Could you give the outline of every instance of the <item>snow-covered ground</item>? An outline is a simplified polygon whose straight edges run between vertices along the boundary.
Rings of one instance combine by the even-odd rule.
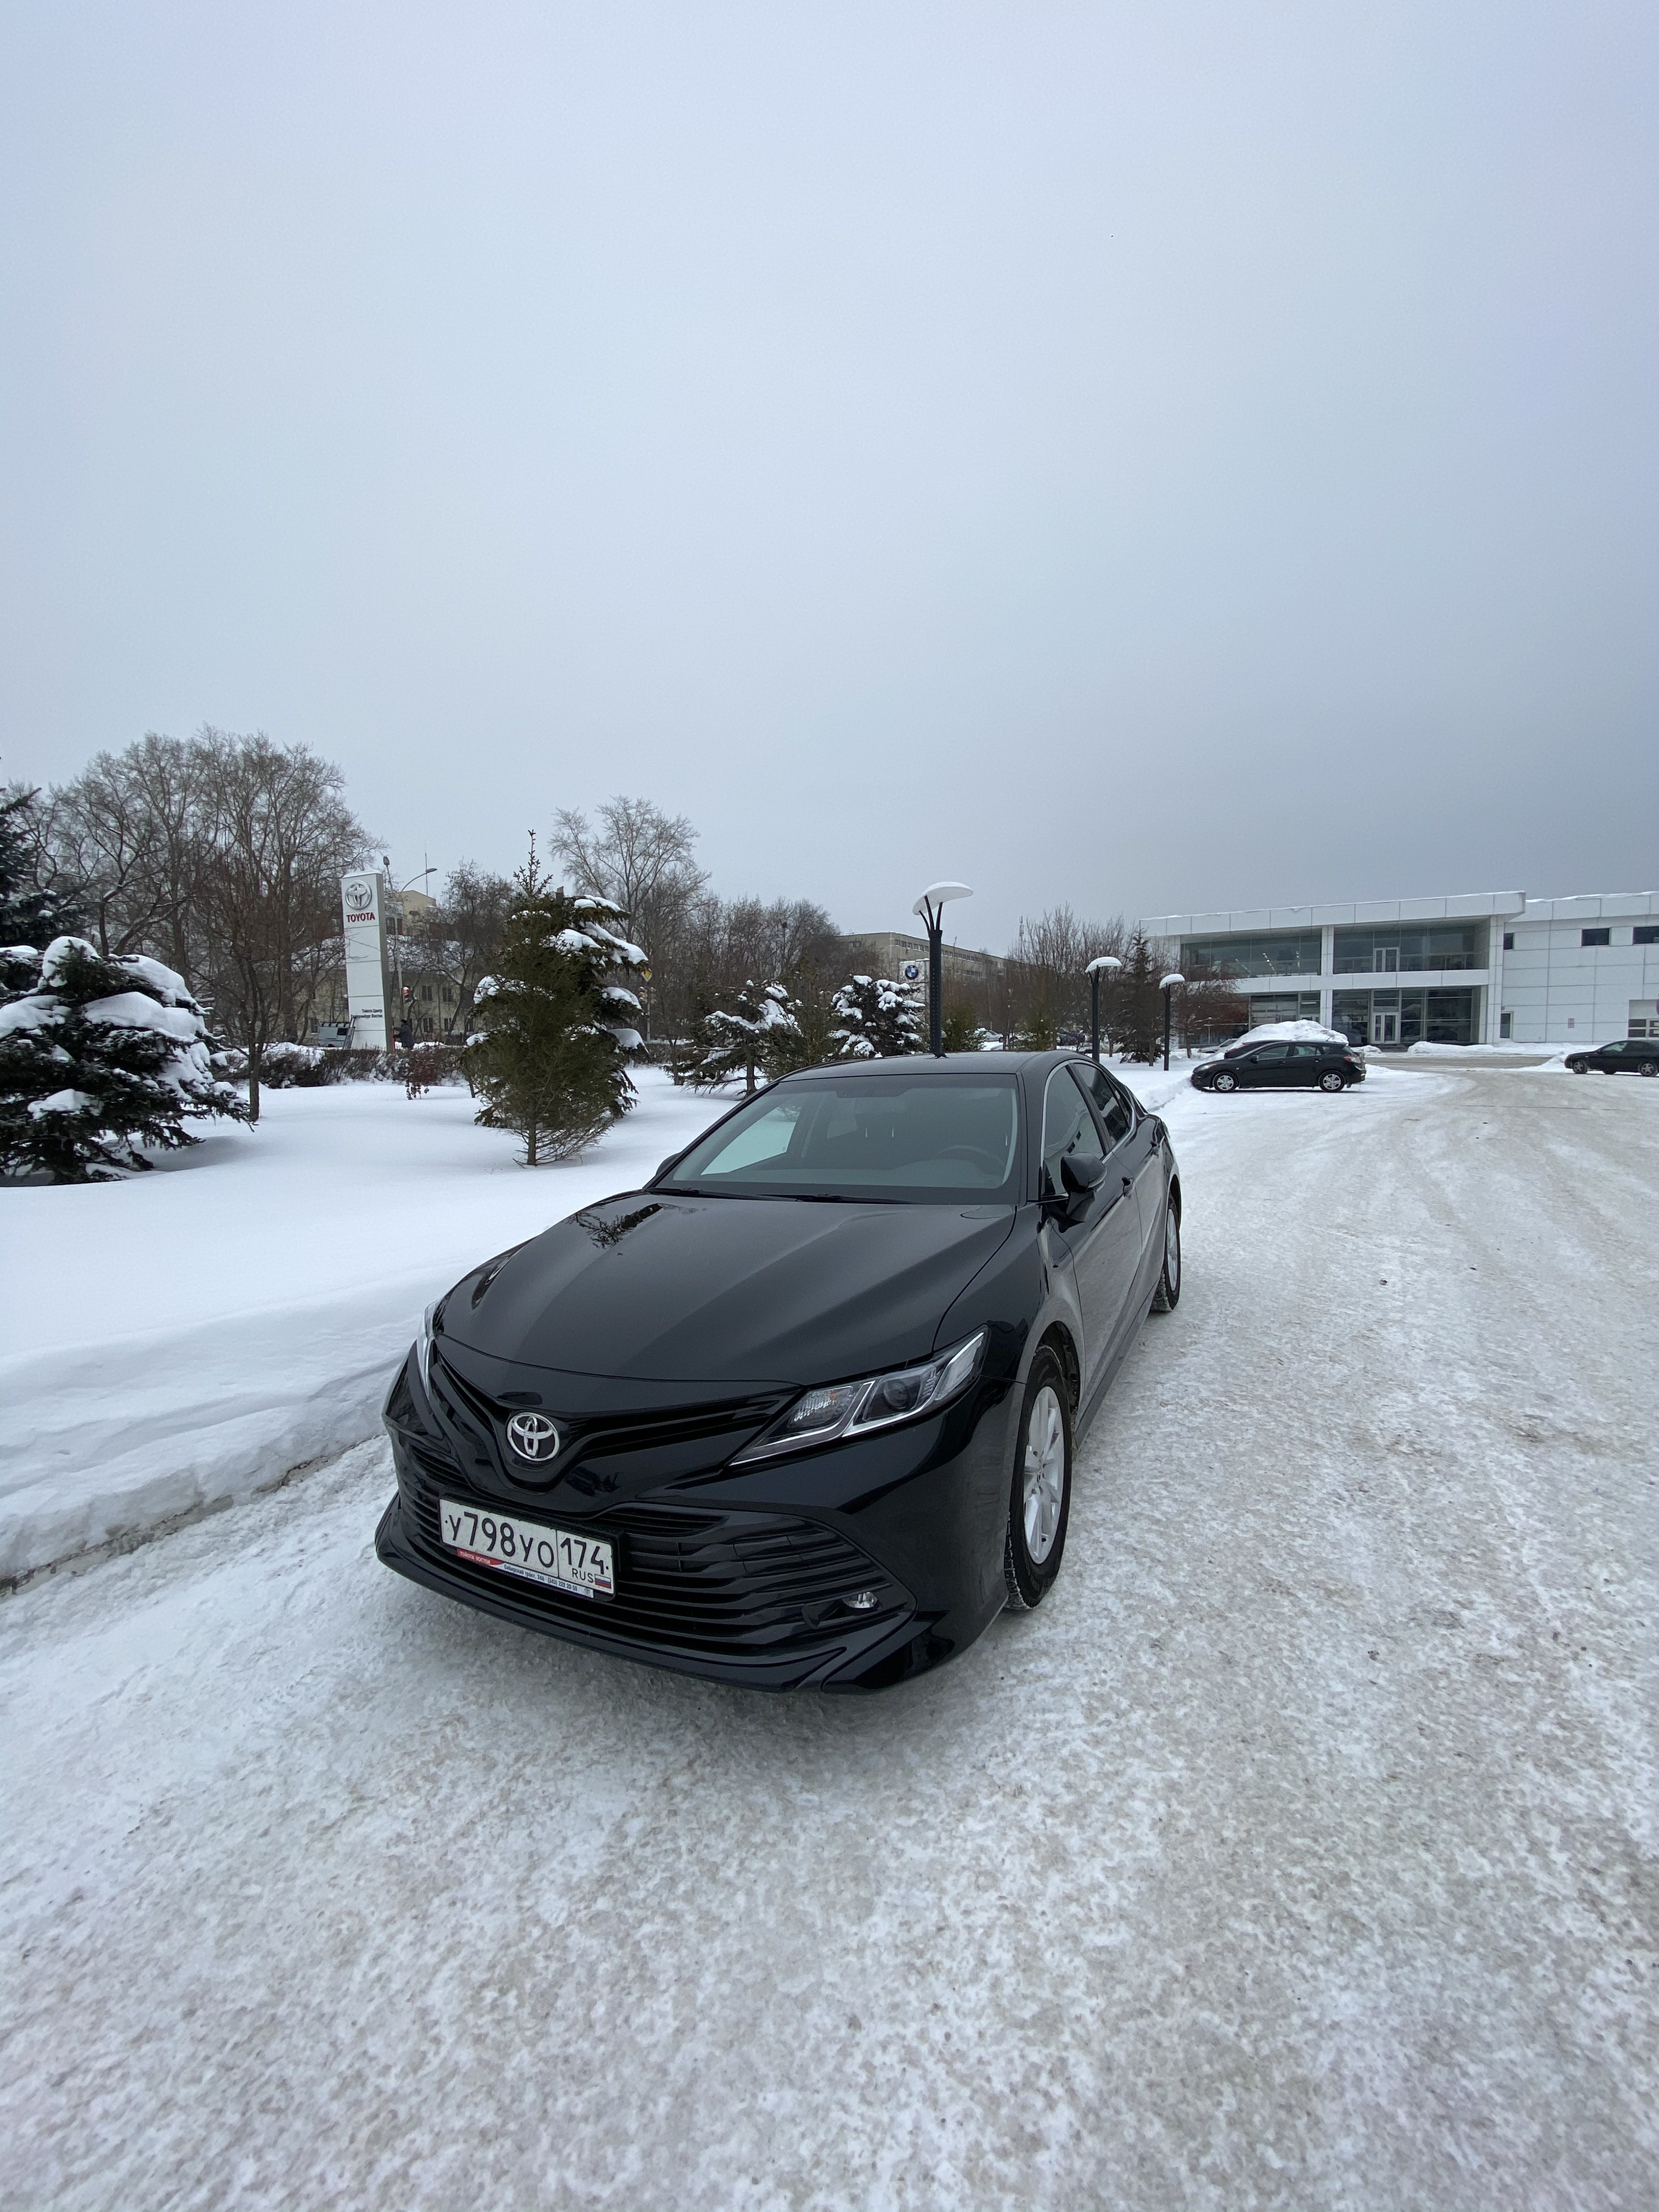
[[[381,1443],[131,1553],[30,1586],[4,1603],[3,2085],[8,2201],[25,2212],[150,2208],[616,2206],[635,2212],[830,2212],[830,2208],[1320,2207],[1320,2212],[1631,2212],[1659,2198],[1659,1935],[1655,1932],[1656,1526],[1650,1334],[1659,1291],[1659,1086],[1381,1066],[1353,1093],[1200,1097],[1169,1079],[1188,1211],[1183,1303],[1146,1329],[1081,1461],[1066,1568],[1052,1600],[922,1681],[871,1700],[769,1699],[594,1657],[451,1605],[380,1570],[370,1539],[392,1479]]]
[[[516,1139],[476,1127],[465,1089],[447,1085],[410,1101],[399,1085],[369,1084],[265,1093],[258,1128],[232,1127],[118,1185],[15,1188],[0,1193],[5,1257],[0,1277],[0,1390],[8,1411],[0,1444],[0,1577],[21,1572],[204,1504],[240,1497],[373,1434],[393,1364],[418,1328],[424,1306],[471,1266],[605,1194],[635,1184],[726,1107],[642,1069],[635,1110],[584,1159],[527,1172],[516,1164]]]
[[[121,1185],[9,1189],[0,1194],[5,1259],[0,1272],[0,1390],[8,1411],[0,1443],[0,1577],[12,1577],[206,1505],[242,1497],[374,1434],[392,1369],[418,1327],[423,1307],[472,1265],[602,1196],[635,1185],[741,1097],[678,1091],[659,1070],[640,1070],[636,1109],[583,1159],[526,1172],[516,1164],[516,1139],[477,1128],[466,1091],[447,1086],[410,1102],[398,1085],[375,1084],[266,1092],[258,1129],[229,1128]],[[1185,1085],[1185,1067],[1127,1073],[1148,1103]]]

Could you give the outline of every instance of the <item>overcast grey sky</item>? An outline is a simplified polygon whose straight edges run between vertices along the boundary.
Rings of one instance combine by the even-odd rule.
[[[1020,913],[1066,899],[1094,914],[1516,886],[1540,893],[1659,883],[1659,15],[1650,1],[1401,4],[8,4],[4,56],[3,774],[56,779],[149,729],[261,728],[335,757],[403,873],[465,855],[507,866],[555,811],[625,789],[690,815],[720,888],[817,896],[848,927],[902,927],[916,890],[945,874],[976,886],[962,937],[1000,945]]]

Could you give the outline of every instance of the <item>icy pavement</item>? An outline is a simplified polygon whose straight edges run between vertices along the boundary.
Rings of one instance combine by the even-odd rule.
[[[13,2207],[708,2208],[1322,2207],[1363,2212],[1627,2212],[1659,2200],[1659,1992],[1654,1923],[1656,1506],[1651,1338],[1659,1267],[1659,1097],[1655,1086],[1380,1071],[1354,1095],[1182,1098],[1170,1111],[1188,1188],[1188,1286],[1177,1314],[1151,1322],[1090,1441],[1055,1596],[921,1682],[863,1702],[763,1698],[593,1658],[451,1606],[378,1568],[369,1537],[390,1480],[380,1446],[118,1560],[33,1585],[4,1605],[6,2169]]]

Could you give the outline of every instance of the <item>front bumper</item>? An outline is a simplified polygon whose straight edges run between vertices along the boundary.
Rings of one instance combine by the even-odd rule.
[[[386,1408],[399,1486],[375,1534],[381,1562],[410,1579],[502,1619],[616,1656],[758,1688],[877,1689],[927,1669],[970,1644],[1001,1608],[1003,1549],[1010,1478],[1012,1385],[985,1382],[936,1418],[810,1454],[653,1484],[641,1468],[626,1496],[596,1498],[561,1483],[532,1500],[508,1495],[478,1459],[469,1475],[431,1411],[412,1358],[396,1382]],[[615,1547],[617,1595],[608,1601],[568,1595],[460,1559],[440,1540],[438,1499],[445,1496],[603,1537]],[[873,1589],[878,1602],[868,1613],[852,1610],[846,1599]]]

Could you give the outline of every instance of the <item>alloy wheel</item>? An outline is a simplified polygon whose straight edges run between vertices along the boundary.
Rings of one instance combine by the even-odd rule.
[[[1066,1453],[1065,1424],[1054,1387],[1045,1384],[1033,1401],[1027,1424],[1024,1468],[1024,1528],[1027,1550],[1033,1564],[1041,1566],[1049,1556],[1059,1528],[1065,1491]]]
[[[1236,1087],[1236,1078],[1227,1072],[1218,1074],[1213,1079],[1212,1088],[1218,1092],[1231,1092]]]

